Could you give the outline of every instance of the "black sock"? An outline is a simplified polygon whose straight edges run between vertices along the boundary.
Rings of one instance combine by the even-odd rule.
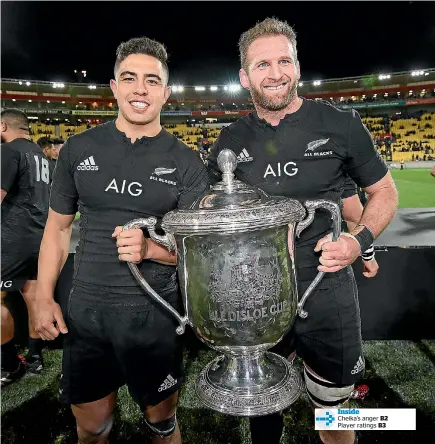
[[[29,337],[28,344],[29,345],[28,356],[32,357],[35,356],[42,356],[42,348],[44,347],[44,343],[42,339],[40,338],[33,338]]]
[[[6,343],[1,345],[1,366],[2,370],[9,372],[13,372],[18,368],[20,361],[18,357],[14,339],[12,339]]]
[[[254,417],[250,418],[250,428],[252,444],[279,444],[283,430],[284,423],[282,414],[278,413],[273,414],[259,417]]]

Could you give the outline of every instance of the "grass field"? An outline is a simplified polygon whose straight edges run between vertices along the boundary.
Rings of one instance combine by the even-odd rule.
[[[364,378],[361,382],[369,386],[369,395],[362,401],[351,400],[351,407],[370,408],[417,408],[417,432],[384,431],[363,431],[360,436],[360,444],[382,443],[407,444],[431,442],[423,436],[434,436],[435,432],[435,341],[369,341],[364,343],[367,370]],[[77,442],[76,437],[74,419],[68,407],[60,404],[57,399],[61,356],[60,350],[50,350],[45,353],[47,368],[42,377],[27,376],[21,381],[2,390],[2,443],[11,444],[28,442],[46,444],[72,444]],[[188,379],[181,393],[178,416],[184,444],[250,444],[248,419],[233,417],[213,412],[200,405],[194,392],[194,382],[199,371],[217,355],[194,339],[185,354]],[[297,444],[320,443],[314,428],[314,420],[304,393],[289,411],[285,411],[285,428],[281,444]],[[149,444],[137,424],[142,414],[130,399],[124,386],[120,391],[115,425],[110,443],[126,443]]]
[[[394,170],[390,170],[397,187],[399,195],[399,208],[426,208],[435,207],[435,178],[430,175],[430,169],[416,168],[414,169]]]

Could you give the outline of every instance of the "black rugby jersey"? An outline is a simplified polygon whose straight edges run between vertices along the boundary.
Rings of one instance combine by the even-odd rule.
[[[54,172],[56,166],[57,160],[52,159],[48,159],[49,164],[50,174],[51,179],[53,178]]]
[[[62,214],[74,214],[80,212],[80,237],[75,256],[74,284],[90,287],[95,286],[112,293],[139,294],[144,293],[131,273],[126,262],[119,261],[115,239],[111,237],[116,226],[122,226],[133,219],[153,216],[160,220],[169,211],[190,205],[209,188],[207,170],[195,152],[164,129],[156,137],[143,137],[133,143],[116,128],[114,120],[69,138],[60,152],[53,178],[50,205],[53,210]],[[151,286],[157,290],[176,288],[175,267],[145,260],[138,267]]]
[[[326,102],[303,99],[303,104],[297,112],[287,115],[274,127],[253,112],[221,130],[220,134],[213,147],[207,161],[211,183],[221,180],[216,160],[220,150],[227,148],[233,150],[239,159],[235,174],[239,180],[262,189],[268,194],[293,198],[303,202],[310,199],[325,199],[340,203],[349,176],[357,185],[364,187],[372,185],[384,177],[388,170],[386,165],[377,153],[370,134],[362,122],[357,112],[340,110]],[[296,266],[302,279],[310,279],[315,276],[319,255],[313,251],[316,241],[332,230],[329,212],[318,210],[313,223],[302,232],[301,236],[296,242]]]
[[[29,139],[19,138],[1,145],[1,188],[8,192],[2,204],[1,227],[1,235],[2,253],[18,253],[22,250],[38,252],[48,214],[50,186],[50,175],[48,159],[44,156],[39,146]]]

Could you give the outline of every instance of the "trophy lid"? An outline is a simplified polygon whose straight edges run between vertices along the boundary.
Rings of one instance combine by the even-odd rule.
[[[276,227],[301,221],[306,216],[306,211],[299,201],[283,197],[272,197],[259,188],[249,186],[235,178],[234,172],[237,167],[237,158],[234,152],[228,149],[223,149],[217,157],[218,166],[222,174],[222,180],[211,187],[207,194],[199,198],[190,208],[171,211],[164,216],[161,225],[164,230],[174,234],[201,234],[218,233],[225,234],[258,230]]]

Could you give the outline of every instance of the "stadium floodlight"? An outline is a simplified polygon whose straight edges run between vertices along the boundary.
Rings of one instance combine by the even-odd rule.
[[[230,92],[236,93],[236,92],[240,91],[241,87],[239,84],[230,84],[228,85],[227,86],[227,90]]]
[[[426,73],[422,70],[415,70],[417,71],[412,71],[411,74],[411,76],[418,76],[423,75]]]
[[[319,80],[317,80],[312,83],[314,84],[312,85],[317,86],[321,85],[321,81]]]
[[[31,84],[28,80],[26,83],[27,86],[30,86]]]
[[[303,82],[301,82],[297,85],[301,87],[304,85]]]
[[[89,85],[88,88],[91,89],[96,89],[96,85]]]
[[[12,101],[15,102],[17,100],[13,98]]]
[[[382,74],[384,75],[379,75],[378,79],[379,77],[379,81],[380,80],[390,79],[391,77],[392,76],[388,74],[386,75]]]
[[[63,88],[65,86],[64,83],[54,82],[52,84],[53,89],[54,88]]]
[[[184,87],[183,86],[175,85],[171,87],[173,93],[174,92],[182,92],[184,91]]]
[[[23,82],[21,81],[17,82],[20,84],[18,85],[22,85]]]
[[[217,91],[218,89],[218,87],[216,86],[211,86],[210,89],[210,91]]]
[[[195,91],[205,91],[205,87],[203,86],[195,86]]]

